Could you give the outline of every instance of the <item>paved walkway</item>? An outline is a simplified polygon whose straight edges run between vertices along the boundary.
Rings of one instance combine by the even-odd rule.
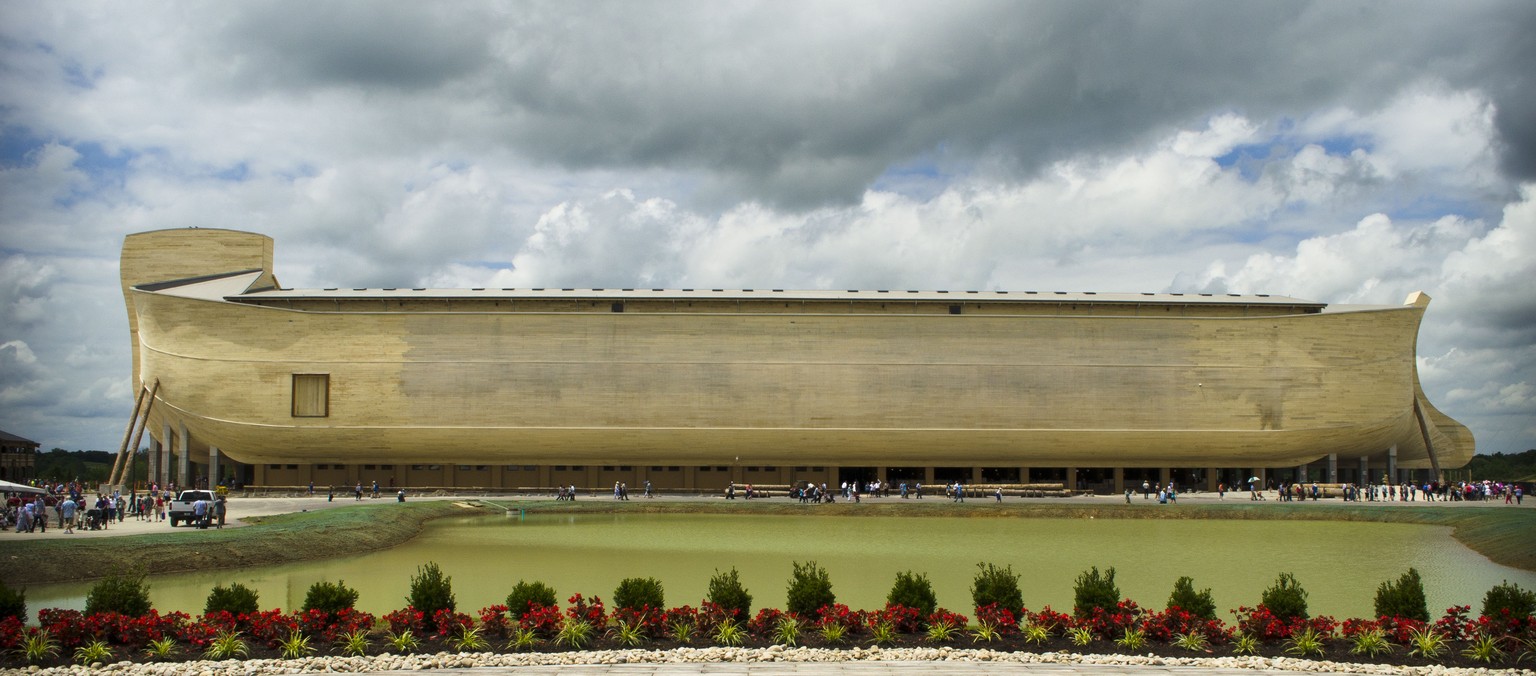
[[[1266,674],[1296,674],[1305,672],[1185,666],[1012,664],[993,662],[863,662],[811,663],[807,662],[642,664],[605,665],[558,665],[497,668],[446,669],[374,673],[393,674],[437,674],[441,676],[672,676],[702,674],[713,675],[792,676],[796,675],[857,676],[893,675],[898,676],[997,676],[1001,674],[1026,674],[1037,676],[1251,676]]]
[[[360,504],[383,505],[395,503],[393,495],[385,491],[377,500],[366,496],[360,501],[355,500],[350,492],[339,493],[330,501],[322,490],[314,496],[284,497],[234,497],[229,500],[229,512],[226,528],[246,525],[240,520],[245,517],[320,510]],[[90,538],[157,533],[197,533],[196,529],[183,526],[171,528],[168,521],[143,520],[128,516],[124,521],[110,524],[107,529],[95,531],[77,530],[70,535],[63,532],[52,517],[47,533],[18,534],[10,530],[0,531],[0,543],[7,538]],[[1345,503],[1337,499],[1283,503],[1275,501],[1272,491],[1269,500],[1253,504],[1306,508],[1348,504],[1385,509],[1411,509],[1424,506],[1443,507],[1504,507],[1502,501],[1466,502],[1410,502],[1388,501]],[[1069,498],[1005,498],[1003,504],[1035,503],[1040,504],[1104,505],[1125,503],[1124,496],[1081,496]],[[454,495],[410,495],[410,500],[466,500],[483,499],[500,504],[551,499],[553,496],[482,495],[467,491]],[[1179,504],[1249,504],[1246,494],[1229,492],[1224,500],[1214,493],[1189,493],[1180,495]],[[661,496],[654,500],[677,502],[723,502],[722,496],[691,496]],[[1177,509],[1177,505],[1160,505],[1154,500],[1144,500],[1138,495],[1131,502],[1149,509]],[[864,499],[864,504],[895,504],[907,502],[897,497]],[[969,498],[965,504],[978,505],[995,504],[990,498]],[[582,500],[607,500],[611,497],[597,492],[591,495],[582,495]],[[1509,505],[1508,509],[1536,508],[1536,499],[1529,505]],[[775,502],[789,502],[788,497],[767,498]],[[630,502],[640,502],[646,499],[636,496]],[[929,496],[924,502],[945,498]]]

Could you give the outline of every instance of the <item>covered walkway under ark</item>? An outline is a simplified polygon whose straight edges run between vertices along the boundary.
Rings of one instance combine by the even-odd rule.
[[[443,464],[261,464],[224,470],[220,476],[233,477],[238,484],[268,487],[349,486],[411,487],[480,488],[502,490],[576,485],[581,488],[601,489],[620,482],[636,490],[649,481],[655,489],[715,491],[732,483],[771,486],[807,482],[832,486],[851,481],[877,481],[894,488],[903,483],[935,487],[961,482],[967,485],[1059,485],[1076,493],[1119,494],[1128,489],[1139,491],[1143,481],[1154,486],[1172,483],[1182,491],[1216,491],[1220,485],[1241,488],[1250,477],[1257,477],[1261,486],[1292,482],[1335,484],[1396,483],[1431,478],[1431,471],[1398,468],[1394,449],[1388,449],[1377,455],[1346,463],[1331,456],[1300,466],[1224,468],[1220,467],[862,466],[783,466],[751,465],[737,461],[724,465],[471,465]],[[207,464],[193,464],[192,478],[207,476],[204,468],[220,465],[216,448],[211,450]],[[221,465],[227,468],[232,464],[226,458]]]
[[[131,453],[121,452],[108,484],[123,485],[127,477],[138,476],[133,467],[142,462],[148,465],[147,482],[162,486],[205,488],[218,485],[240,486],[257,484],[255,468],[251,465],[235,461],[225,456],[217,446],[196,443],[194,436],[183,426],[163,423],[158,430],[144,430],[145,421],[141,416],[130,422],[129,432],[125,436],[124,449],[138,447],[137,443],[129,447],[127,438],[136,436],[147,437],[147,447],[144,451]]]

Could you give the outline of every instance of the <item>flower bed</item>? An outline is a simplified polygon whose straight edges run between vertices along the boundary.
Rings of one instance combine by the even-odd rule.
[[[1262,606],[1232,610],[1233,621],[1205,620],[1177,608],[1159,611],[1144,609],[1130,601],[1080,617],[1044,608],[1016,613],[992,606],[973,609],[971,618],[939,608],[926,615],[902,606],[856,611],[838,603],[821,608],[814,617],[801,617],[776,609],[761,609],[750,619],[708,603],[664,609],[607,609],[600,598],[573,595],[564,606],[536,606],[519,619],[498,604],[469,615],[441,609],[430,617],[410,606],[378,617],[354,610],[295,612],[275,610],[236,615],[221,611],[202,616],[153,611],[141,617],[51,609],[38,611],[38,625],[24,626],[15,616],[0,620],[0,667],[59,666],[73,663],[182,662],[217,657],[260,658],[397,654],[553,652],[719,646],[766,648],[775,645],[852,650],[870,648],[981,648],[1004,652],[1152,655],[1168,657],[1219,657],[1243,655],[1309,658],[1336,662],[1506,668],[1536,664],[1536,630],[1530,618],[1471,616],[1468,606],[1451,607],[1434,623],[1397,618],[1335,620],[1329,617],[1282,620]]]

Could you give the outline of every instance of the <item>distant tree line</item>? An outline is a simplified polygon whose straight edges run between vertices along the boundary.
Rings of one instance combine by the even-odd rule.
[[[37,455],[35,476],[42,480],[59,482],[78,481],[93,483],[107,481],[116,456],[116,452],[95,450],[71,451],[60,448],[54,448],[46,452],[41,452]],[[147,474],[147,467],[142,453],[139,453],[134,475],[134,479],[143,479]]]
[[[1479,480],[1486,479],[1506,481],[1515,481],[1527,479],[1536,474],[1536,448],[1519,453],[1476,454],[1465,469],[1457,471],[1458,476],[1464,472],[1469,480]]]

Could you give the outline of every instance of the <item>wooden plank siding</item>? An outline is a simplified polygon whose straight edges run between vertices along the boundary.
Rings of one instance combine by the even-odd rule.
[[[441,465],[438,476],[492,481],[534,466],[583,466],[582,476],[601,482],[642,473],[601,467],[675,467],[684,484],[699,467],[750,466],[778,484],[803,466],[1242,467],[1297,465],[1337,453],[1341,464],[1396,446],[1400,467],[1429,466],[1412,409],[1415,396],[1422,400],[1442,467],[1463,466],[1474,450],[1471,434],[1423,400],[1414,360],[1416,337],[1428,298],[1418,294],[1402,307],[1315,310],[1242,304],[967,301],[957,292],[958,315],[944,301],[745,299],[536,299],[500,297],[396,298],[199,299],[130,287],[154,281],[257,268],[271,280],[271,240],[260,235],[214,230],[181,230],[131,235],[123,253],[123,279],[135,345],[135,380],[161,383],[150,431],[185,423],[197,448],[212,445],[236,461],[259,463]],[[293,417],[293,374],[329,374],[329,416]]]

